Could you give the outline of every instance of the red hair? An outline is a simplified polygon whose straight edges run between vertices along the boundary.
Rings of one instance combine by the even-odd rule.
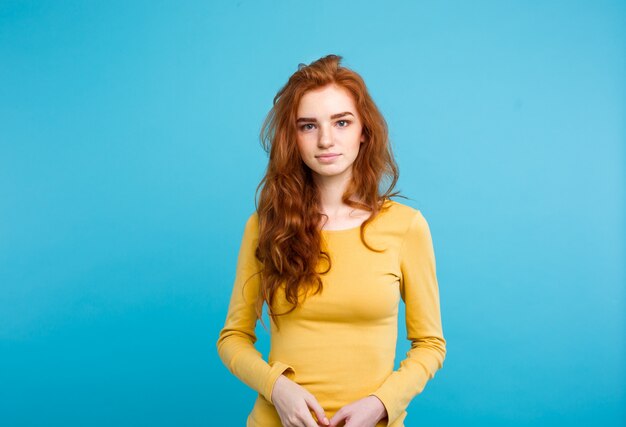
[[[272,107],[263,124],[261,131],[261,140],[263,147],[269,154],[269,161],[266,172],[257,189],[257,210],[259,221],[259,240],[255,255],[262,264],[260,293],[257,303],[257,313],[260,319],[263,302],[267,303],[270,316],[276,322],[277,316],[286,314],[294,310],[300,302],[298,296],[301,290],[315,294],[323,290],[321,276],[332,268],[329,255],[321,249],[321,227],[323,214],[320,209],[319,192],[310,170],[301,159],[297,143],[296,117],[300,100],[307,91],[333,84],[345,89],[352,96],[362,123],[362,131],[365,139],[353,164],[352,179],[342,199],[345,204],[371,212],[370,217],[360,225],[360,238],[369,249],[375,250],[366,243],[364,237],[365,228],[381,210],[384,202],[398,193],[393,191],[399,175],[389,142],[386,122],[370,95],[362,78],[355,72],[340,65],[341,56],[329,55],[307,65],[302,64],[275,96]],[[275,313],[272,308],[276,291],[283,283],[286,299],[293,307],[285,313]],[[321,271],[316,270],[321,259],[326,261],[326,269]]]

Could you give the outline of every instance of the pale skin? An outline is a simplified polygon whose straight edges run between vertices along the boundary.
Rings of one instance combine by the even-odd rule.
[[[323,229],[334,230],[357,227],[369,217],[369,212],[353,208],[343,203],[342,198],[352,176],[352,167],[361,146],[365,141],[362,130],[362,123],[351,95],[344,89],[335,85],[327,85],[304,94],[298,106],[297,141],[300,154],[305,164],[312,170],[314,179],[320,190],[321,210],[329,218],[323,225]],[[303,387],[282,374],[275,383],[271,398],[283,425],[287,427],[314,427],[321,426],[372,427],[387,416],[386,408],[376,396],[366,396],[343,407],[329,420],[316,398]]]

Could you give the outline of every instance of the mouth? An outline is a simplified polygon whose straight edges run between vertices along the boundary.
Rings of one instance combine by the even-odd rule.
[[[330,153],[326,153],[328,154],[324,154],[316,156],[315,156],[317,160],[320,164],[333,164],[337,158],[338,159],[341,155],[342,154]]]

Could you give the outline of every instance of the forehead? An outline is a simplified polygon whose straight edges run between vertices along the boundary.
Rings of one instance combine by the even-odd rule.
[[[323,87],[311,90],[305,93],[301,99],[299,104],[297,113],[298,117],[319,117],[330,116],[337,113],[349,111],[357,115],[356,107],[352,95],[344,88],[334,85],[328,85]]]

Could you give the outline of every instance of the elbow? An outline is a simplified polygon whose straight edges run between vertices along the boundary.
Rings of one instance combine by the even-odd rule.
[[[447,353],[447,345],[445,338],[442,336],[435,336],[429,337],[429,341],[428,346],[433,353],[437,355],[437,358],[439,363],[439,367],[442,367]]]
[[[441,336],[428,336],[412,340],[412,348],[416,350],[420,353],[424,352],[431,355],[431,360],[434,360],[439,370],[443,365],[447,352],[446,340]]]
[[[433,355],[437,362],[439,369],[443,367],[443,364],[447,354],[446,340],[443,337],[440,336],[436,337],[430,337],[428,340],[428,344],[421,346],[428,349]]]
[[[216,345],[216,350],[221,359],[224,360],[229,346],[229,342],[232,342],[233,336],[233,332],[223,329],[220,333],[215,345]]]
[[[236,329],[224,328],[220,333],[216,343],[217,352],[224,364],[228,365],[237,353],[243,350],[253,347],[256,340],[255,336]]]
[[[220,332],[220,334],[215,344],[216,348],[215,346],[217,352],[220,357],[221,358],[222,358],[223,352],[222,353],[224,342],[225,342],[225,338]]]
[[[437,371],[443,368],[444,363],[447,353],[446,342],[442,335],[438,337],[434,338],[432,344],[431,348],[435,358],[436,362],[435,371]]]

